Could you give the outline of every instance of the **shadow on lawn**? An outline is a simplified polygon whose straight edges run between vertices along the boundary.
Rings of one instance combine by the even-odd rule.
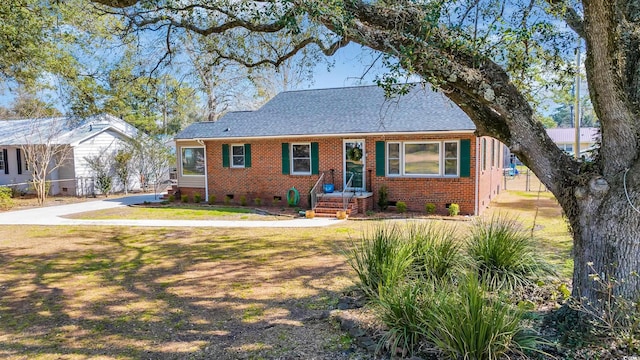
[[[60,252],[40,253],[22,248],[17,256],[14,249],[0,249],[0,357],[37,358],[103,356],[116,358],[191,359],[284,358],[342,358],[346,344],[340,342],[340,334],[326,317],[328,309],[335,305],[340,292],[350,286],[348,267],[329,242],[312,239],[295,239],[274,231],[252,239],[251,232],[227,231],[212,232],[168,229],[95,229],[75,231],[76,247]],[[43,238],[43,241],[66,241]]]

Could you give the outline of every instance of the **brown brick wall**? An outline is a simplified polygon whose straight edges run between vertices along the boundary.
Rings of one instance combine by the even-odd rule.
[[[436,203],[437,213],[446,213],[446,204],[458,202],[462,214],[473,214],[475,209],[475,183],[477,146],[475,137],[471,134],[463,134],[370,136],[365,138],[365,170],[367,187],[375,193],[372,200],[358,205],[364,208],[377,208],[378,190],[382,184],[388,186],[389,200],[406,202],[410,210],[423,211],[426,203]],[[220,203],[226,195],[233,195],[233,203],[239,203],[240,196],[245,196],[249,205],[259,196],[264,204],[271,204],[275,197],[282,197],[280,205],[286,205],[287,190],[294,187],[300,192],[300,208],[308,208],[308,193],[317,180],[319,175],[282,175],[282,143],[319,142],[319,169],[321,173],[333,169],[336,190],[341,190],[343,181],[343,138],[318,137],[301,140],[294,138],[268,139],[242,141],[217,140],[205,142],[206,148],[209,194],[216,196]],[[375,169],[375,141],[448,140],[459,139],[471,139],[471,176],[467,178],[435,178],[377,177]],[[223,168],[222,163],[222,144],[240,144],[250,142],[252,156],[250,168]],[[490,182],[485,175],[482,179],[481,191],[485,192],[485,183]],[[326,182],[331,180],[327,172]],[[481,195],[482,199],[489,196]],[[493,185],[499,185],[499,180]]]

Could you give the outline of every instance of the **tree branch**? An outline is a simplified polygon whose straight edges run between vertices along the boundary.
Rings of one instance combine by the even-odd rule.
[[[570,6],[566,0],[546,0],[550,7],[552,11],[558,13],[578,36],[585,39],[584,22],[582,18],[574,8]]]

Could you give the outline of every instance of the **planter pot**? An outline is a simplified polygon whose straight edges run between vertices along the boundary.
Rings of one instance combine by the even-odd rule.
[[[341,220],[343,220],[347,218],[347,214],[346,211],[340,211],[340,210],[336,212],[336,217]]]
[[[312,210],[307,210],[305,213],[305,217],[309,219],[313,219],[315,216],[315,212]]]
[[[334,191],[334,184],[325,184],[324,183],[323,188],[324,193],[333,193]]]

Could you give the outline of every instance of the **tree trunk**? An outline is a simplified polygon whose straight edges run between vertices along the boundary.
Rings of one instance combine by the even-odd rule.
[[[571,224],[574,238],[574,268],[572,296],[576,299],[581,299],[594,308],[602,308],[606,303],[609,289],[613,295],[638,301],[640,292],[640,278],[637,274],[640,270],[640,198],[637,194],[640,187],[640,173],[630,171],[621,173],[609,183],[603,178],[594,178],[584,187],[578,187],[575,191],[577,209],[565,208],[570,202],[564,202],[563,206]],[[613,286],[607,290],[606,286]]]

